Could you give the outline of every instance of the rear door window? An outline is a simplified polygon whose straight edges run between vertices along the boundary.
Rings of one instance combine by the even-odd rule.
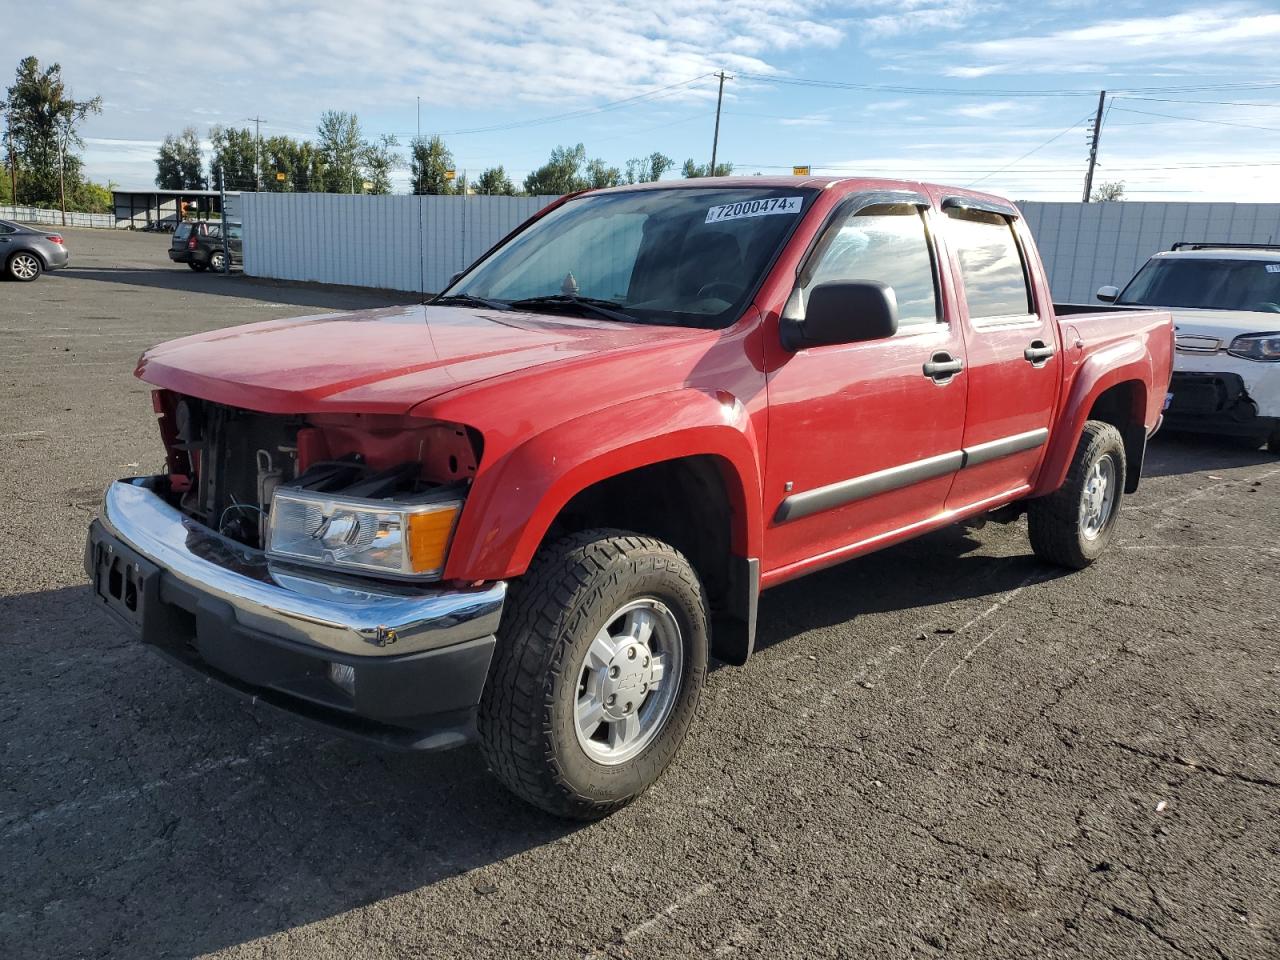
[[[175,240],[184,240],[188,238],[192,231],[192,224],[183,222],[177,225],[174,234]]]
[[[949,241],[956,253],[964,286],[970,319],[976,320],[1006,317],[1026,316],[1034,311],[1027,271],[1010,221],[1000,214],[960,208],[950,208],[946,210]]]

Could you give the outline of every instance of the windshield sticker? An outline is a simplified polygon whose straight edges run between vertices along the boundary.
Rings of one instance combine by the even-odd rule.
[[[1265,268],[1267,273],[1280,273],[1280,264],[1266,264]]]
[[[711,207],[707,213],[704,223],[715,223],[730,220],[778,214],[798,214],[801,210],[803,197],[794,196],[743,201]]]

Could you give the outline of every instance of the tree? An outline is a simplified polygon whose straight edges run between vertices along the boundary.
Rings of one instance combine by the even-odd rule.
[[[633,158],[626,162],[626,182],[629,184],[658,181],[665,172],[673,167],[675,162],[670,158],[659,152],[654,152],[647,157]]]
[[[585,172],[585,179],[589,187],[595,189],[616,186],[623,183],[622,172],[616,167],[610,167],[601,158],[595,158],[588,162]]]
[[[1123,181],[1101,182],[1093,191],[1090,198],[1092,202],[1120,201],[1124,199],[1125,185]]]
[[[225,128],[215,125],[209,132],[213,155],[210,165],[210,188],[217,190],[255,190],[257,183],[256,176],[257,146],[252,132],[248,129]]]
[[[487,169],[481,173],[476,182],[475,187],[476,192],[480,194],[511,196],[515,195],[515,186],[507,175],[503,166],[500,165],[494,168]]]
[[[155,183],[158,188],[170,190],[204,190],[208,182],[203,174],[203,162],[198,134],[193,127],[186,127],[179,136],[166,135],[158,151]]]
[[[453,185],[446,176],[448,171],[454,170],[454,158],[439,134],[428,137],[417,137],[410,144],[410,167],[412,183],[412,192],[417,195],[441,195],[453,193]]]
[[[324,166],[322,177],[324,188],[327,192],[343,193],[356,192],[356,186],[363,178],[360,168],[361,155],[365,145],[362,139],[361,128],[356,114],[329,110],[322,114],[317,130],[317,149]]]
[[[525,180],[525,191],[531,195],[560,195],[585,189],[589,186],[589,181],[581,174],[581,169],[586,163],[586,153],[584,144],[580,143],[573,147],[559,146],[553,149],[548,162],[528,175]]]
[[[733,163],[717,163],[713,174],[710,170],[710,164],[698,164],[692,159],[686,159],[682,169],[682,176],[687,179],[711,176],[731,176],[733,171]]]
[[[62,77],[60,64],[55,63],[42,71],[37,57],[29,56],[21,61],[16,71],[14,84],[7,88],[4,104],[9,134],[19,170],[17,202],[38,205],[60,202],[65,211],[65,199],[81,183],[81,161],[73,151],[84,145],[77,129],[89,115],[102,113],[101,97],[80,101],[73,99]]]
[[[363,143],[359,158],[363,173],[363,180],[372,183],[371,188],[367,192],[377,195],[383,195],[392,193],[391,174],[401,163],[396,147],[400,146],[395,135],[384,134],[377,141]]]

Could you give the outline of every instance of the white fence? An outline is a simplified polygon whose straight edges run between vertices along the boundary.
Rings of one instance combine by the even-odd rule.
[[[242,193],[239,213],[243,224],[244,270],[250,276],[381,288],[417,292],[439,292],[453,276],[527,218],[557,198],[553,197],[429,196],[376,196],[321,194]]]
[[[1054,299],[1060,302],[1093,303],[1097,288],[1108,283],[1123,286],[1150,255],[1183,240],[1247,243],[1280,243],[1280,203],[1254,204],[1126,201],[1087,204],[1024,202],[1019,205],[1036,240],[1048,274]]]
[[[245,193],[240,197],[244,236],[245,273],[256,276],[421,292],[438,292],[452,276],[555,197],[468,197]],[[1087,204],[1026,202],[1020,204],[1044,260],[1054,298],[1060,302],[1092,302],[1097,288],[1105,284],[1123,285],[1152,253],[1170,248],[1176,241],[1280,242],[1280,204],[1125,202]]]
[[[0,206],[0,218],[26,223],[34,223],[59,226],[63,225],[63,216],[61,211],[27,206]],[[111,228],[116,227],[116,218],[110,214],[97,214],[73,212],[68,211],[65,225],[80,227]]]

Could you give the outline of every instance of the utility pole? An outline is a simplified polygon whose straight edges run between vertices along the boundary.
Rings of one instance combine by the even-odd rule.
[[[416,107],[417,117],[417,131],[416,140],[421,140],[421,126],[420,113],[421,99],[418,95],[416,99],[417,103]]]
[[[719,88],[717,102],[717,106],[710,167],[708,171],[708,176],[715,176],[716,172],[716,164],[718,145],[718,139],[724,84],[726,76],[723,70],[718,73],[719,81]]]
[[[59,134],[58,142],[59,152],[59,186],[60,194],[61,226],[66,226],[65,178],[65,158],[66,146],[61,134]]]
[[[16,155],[14,150],[12,129],[11,126],[7,128],[8,142],[8,154],[10,171],[11,189],[11,200],[15,209],[18,203],[16,188]]]
[[[261,148],[260,123],[265,122],[262,118],[256,116],[253,118],[245,118],[255,123],[255,189],[260,192],[262,188],[261,177],[260,146]]]
[[[1089,204],[1090,200],[1100,138],[1106,95],[1106,90],[1100,91],[1097,110],[1092,127],[1090,139],[1090,149],[1088,165],[1084,186],[1082,202]]]

